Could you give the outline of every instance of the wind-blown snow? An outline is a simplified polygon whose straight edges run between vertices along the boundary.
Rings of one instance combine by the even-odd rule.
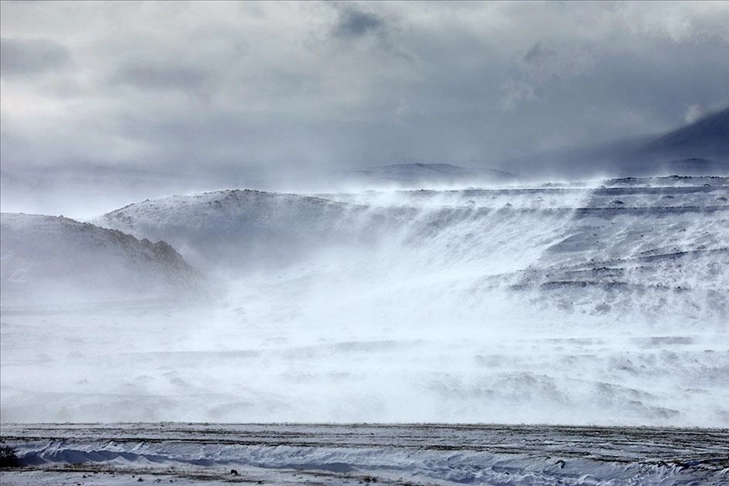
[[[269,421],[468,422],[721,426],[729,424],[729,226],[728,179],[668,177],[457,190],[372,191],[308,195],[229,190],[139,202],[103,216],[94,222],[143,238],[168,241],[187,260],[226,289],[215,302],[158,310],[105,308],[80,316],[60,312],[49,314],[2,314],[2,421]]]

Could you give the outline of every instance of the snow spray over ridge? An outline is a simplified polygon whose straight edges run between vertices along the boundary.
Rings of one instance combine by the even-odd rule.
[[[505,188],[341,193],[314,196],[230,190],[137,203],[105,215],[96,222],[141,237],[170,242],[188,261],[222,281],[228,290],[211,308],[135,318],[113,316],[124,325],[104,325],[109,338],[81,339],[84,357],[112,338],[128,347],[100,358],[100,369],[117,370],[100,383],[83,358],[69,360],[68,380],[88,380],[94,386],[55,384],[55,403],[44,402],[43,378],[23,387],[20,373],[4,380],[3,420],[180,420],[223,421],[402,421],[683,425],[726,426],[729,421],[727,329],[729,274],[727,178],[657,178],[602,181],[601,186],[568,183]],[[48,364],[35,361],[23,369],[37,377]],[[21,351],[3,351],[3,361],[16,362]]]

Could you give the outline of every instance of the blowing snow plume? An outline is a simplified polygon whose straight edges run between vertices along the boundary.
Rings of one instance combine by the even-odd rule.
[[[194,420],[199,421],[360,421],[515,422],[687,425],[725,425],[728,419],[726,329],[729,315],[728,180],[722,177],[615,178],[596,184],[570,183],[455,190],[366,191],[309,196],[245,190],[228,190],[138,202],[104,215],[94,225],[45,216],[3,214],[2,419],[6,421]],[[197,299],[204,282],[212,300]],[[107,304],[126,298],[124,307]]]
[[[414,304],[411,316],[423,320],[416,309],[432,307],[448,315],[465,314],[477,320],[505,297],[491,301],[492,292],[505,292],[510,298],[523,292],[532,307],[566,310],[592,316],[607,315],[614,320],[613,307],[621,319],[629,312],[635,320],[654,320],[670,296],[670,313],[679,311],[691,319],[718,321],[726,316],[727,275],[720,270],[728,255],[724,232],[727,208],[727,178],[670,177],[609,180],[596,189],[575,184],[491,189],[397,191],[322,195],[318,197],[234,190],[175,197],[135,204],[105,215],[99,223],[139,236],[168,241],[204,269],[244,280],[266,272],[307,278],[309,288],[334,297],[344,284],[363,287],[345,295],[360,295],[367,288],[386,289],[383,294],[404,293],[389,313]],[[328,277],[335,280],[321,287]]]
[[[89,312],[16,312],[2,315],[2,399],[3,421],[151,421],[162,420],[254,422],[292,421],[469,422],[725,426],[729,421],[727,327],[729,313],[728,180],[719,176],[609,179],[598,185],[556,184],[484,189],[335,193],[316,197],[251,191],[222,191],[136,203],[101,217],[96,223],[142,238],[167,241],[214,283],[221,293],[209,303],[182,301],[160,308],[102,308]]]

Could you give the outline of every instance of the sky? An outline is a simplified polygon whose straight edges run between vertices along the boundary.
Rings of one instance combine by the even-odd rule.
[[[258,171],[356,167],[409,162],[444,162],[474,166],[492,166],[505,159],[537,152],[671,130],[729,105],[729,2],[464,2],[323,2],[3,2],[1,8],[1,152],[3,169],[105,167],[163,171]]]

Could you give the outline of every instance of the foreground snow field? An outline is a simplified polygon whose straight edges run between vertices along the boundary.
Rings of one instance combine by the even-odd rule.
[[[218,483],[277,484],[357,484],[368,483],[410,485],[480,484],[493,485],[561,484],[566,485],[601,484],[663,485],[684,484],[721,485],[729,481],[729,430],[471,425],[309,425],[279,424],[259,425],[162,423],[154,424],[3,425],[2,434],[7,443],[15,447],[26,466],[23,470],[2,472],[2,484],[28,485],[33,484],[115,485],[144,483],[181,485]]]

